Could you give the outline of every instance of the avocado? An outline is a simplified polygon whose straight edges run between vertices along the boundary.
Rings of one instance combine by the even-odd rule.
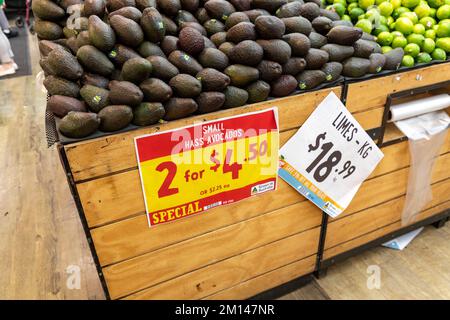
[[[221,92],[215,92],[212,91],[208,92],[203,92],[196,98],[196,102],[198,106],[198,108],[197,112],[202,114],[207,113],[213,112],[219,110],[223,105],[225,101],[225,95]]]
[[[59,131],[64,135],[70,138],[82,138],[87,136],[95,132],[98,128],[100,124],[100,119],[98,115],[94,113],[81,112],[71,111],[63,118],[59,124]]]
[[[300,8],[303,3],[302,1],[291,1],[293,2],[288,2],[288,3],[281,6],[276,12],[276,16],[280,18],[284,18],[295,17],[300,16]]]
[[[199,7],[200,0],[180,0],[181,7],[185,10],[186,10],[190,12],[196,12],[196,11]]]
[[[396,48],[384,54],[386,59],[386,61],[384,65],[384,69],[387,70],[396,70],[400,67],[404,54],[404,52],[402,48]]]
[[[320,15],[320,8],[317,4],[312,2],[308,2],[300,6],[300,10],[299,8],[300,14],[301,16],[309,20],[310,21],[312,21]]]
[[[256,40],[256,32],[254,24],[250,22],[240,22],[229,29],[226,34],[226,41],[232,42],[234,43],[238,43],[245,40]]]
[[[46,40],[40,40],[39,42],[38,40],[39,51],[41,55],[41,57],[45,57],[54,49],[59,48],[57,49],[62,49],[67,51],[68,49],[65,47],[52,41]]]
[[[197,22],[198,24],[198,21],[193,14],[188,11],[184,10],[179,10],[173,22],[179,25],[185,22]]]
[[[329,61],[332,61],[341,62],[346,59],[354,55],[354,48],[351,46],[346,46],[335,44],[326,44],[320,48],[321,50],[326,51],[329,55]]]
[[[66,50],[58,48],[53,49],[46,58],[50,67],[54,72],[56,76],[62,77],[69,80],[76,80],[80,78],[83,73],[83,69],[76,58],[70,53]]]
[[[74,29],[78,32],[84,31],[86,30],[87,32],[88,28],[89,22],[87,17],[80,16],[82,17],[76,17],[73,23],[73,29]]]
[[[233,5],[227,1],[223,0],[208,0],[204,5],[204,7],[207,11],[209,16],[216,19],[225,21],[231,14],[235,12],[235,9]]]
[[[64,37],[68,39],[74,37],[76,37],[78,35],[78,31],[74,30],[76,29],[71,29],[67,27],[64,27],[63,30]]]
[[[225,101],[222,107],[222,108],[226,109],[229,108],[233,108],[245,105],[247,103],[248,97],[248,93],[246,90],[236,87],[232,86],[228,86],[225,90],[224,92],[225,96]]]
[[[264,53],[263,49],[257,42],[250,40],[245,40],[234,46],[229,53],[228,57],[232,63],[237,63],[252,66],[254,66],[258,64],[262,61]]]
[[[326,75],[323,71],[319,70],[306,70],[296,76],[296,78],[298,82],[298,86],[300,90],[309,90],[314,88],[326,81]]]
[[[211,19],[207,21],[203,24],[203,25],[209,36],[220,32],[224,32],[225,30],[225,25],[220,21],[216,19]]]
[[[114,69],[113,72],[110,77],[110,80],[123,81],[125,80],[122,78],[122,74],[121,70],[117,69]]]
[[[225,32],[220,32],[213,34],[210,38],[214,45],[214,46],[218,47],[219,46],[223,43],[226,42],[226,37],[227,33]]]
[[[101,17],[104,15],[106,6],[106,2],[103,0],[85,0],[83,8],[84,14],[87,17],[94,15]]]
[[[267,10],[261,9],[253,9],[251,10],[247,10],[242,13],[245,13],[247,15],[250,20],[250,22],[254,23],[257,17],[264,15],[265,15],[269,16],[270,14]]]
[[[108,10],[108,12],[112,12],[117,10],[123,7],[130,7],[128,6],[135,7],[136,5],[136,4],[135,0],[106,0],[106,6]]]
[[[194,98],[200,94],[202,90],[202,85],[201,81],[192,76],[188,74],[178,74],[170,80],[169,84],[176,96],[183,98]]]
[[[74,55],[76,55],[77,51],[78,51],[79,47],[77,44],[77,39],[76,37],[72,37],[68,39],[66,39],[66,44],[67,46]]]
[[[223,91],[230,83],[230,78],[226,75],[221,72],[211,68],[205,68],[196,75],[196,78],[200,81],[202,85],[203,91]]]
[[[195,29],[200,32],[203,36],[207,36],[207,32],[205,28],[201,25],[199,23],[193,22],[185,22],[180,25],[180,29],[187,28],[185,27],[190,27]]]
[[[258,77],[262,80],[267,82],[271,82],[277,79],[282,75],[282,71],[283,71],[282,67],[279,63],[272,61],[266,60],[264,60],[259,63],[257,67],[259,71],[260,76]]]
[[[134,7],[124,7],[112,12],[109,14],[109,18],[110,18],[115,15],[120,15],[124,17],[132,20],[138,23],[140,22],[142,16],[142,12],[138,9]]]
[[[172,17],[176,15],[178,11],[182,9],[181,4],[179,0],[157,0],[157,6],[158,10],[167,15],[171,17]]]
[[[100,75],[88,73],[85,72],[82,77],[81,82],[82,85],[91,84],[91,85],[103,88],[108,88],[109,80],[109,79],[104,77]]]
[[[301,33],[292,33],[283,36],[283,40],[287,42],[291,48],[293,57],[294,56],[303,57],[307,55],[311,47],[311,44],[309,38],[305,35]]]
[[[228,30],[239,23],[244,22],[250,22],[250,20],[246,14],[242,12],[234,12],[226,19],[225,26],[227,30]]]
[[[376,37],[372,35],[365,32],[363,32],[361,39],[371,41],[376,41]],[[380,51],[379,53],[381,53]]]
[[[250,10],[251,8],[251,2],[254,0],[229,0],[230,3],[234,6],[237,11],[243,11]]]
[[[121,77],[122,75],[123,80],[132,82],[138,84],[147,79],[150,75],[152,71],[152,65],[147,59],[141,58],[132,58],[124,63],[122,70]]]
[[[251,3],[252,8],[259,9],[263,9],[268,11],[274,13],[282,6],[286,4],[289,1],[285,0],[253,0]]]
[[[208,38],[204,36],[203,35],[204,41],[205,50],[206,48],[210,48],[217,49],[217,46]]]
[[[68,80],[51,75],[47,75],[44,80],[43,83],[48,92],[49,95],[60,95],[72,97],[76,98],[79,94],[80,88],[77,84]]]
[[[375,42],[359,39],[353,44],[354,52],[354,56],[357,57],[365,58],[369,58],[372,53],[374,53],[375,49]]]
[[[59,6],[55,3],[51,1],[47,0],[34,0],[31,5],[34,15],[40,19],[44,20],[53,21],[57,21],[65,17],[65,11]]]
[[[71,111],[87,112],[87,108],[85,102],[79,100],[72,97],[58,95],[54,95],[49,97],[47,101],[47,109],[51,111],[55,115],[60,118],[64,117]]]
[[[171,98],[173,92],[170,86],[163,81],[159,79],[155,78],[149,78],[141,83],[139,86],[143,93],[146,101],[153,102],[164,102]]]
[[[308,36],[312,31],[312,25],[310,21],[303,17],[297,16],[299,17],[295,17],[283,18],[282,21],[284,22],[286,30],[285,32],[286,34],[291,33],[300,33],[304,34]]]
[[[80,5],[84,2],[81,0],[60,0],[62,1],[58,1],[58,5],[65,10],[67,10],[68,7],[73,6]],[[82,13],[83,13],[87,16],[84,12],[84,9]]]
[[[159,54],[155,54],[162,57],[163,57],[167,56],[174,51],[179,49],[178,44],[179,39],[177,37],[168,35],[167,37],[166,35],[160,44],[160,48],[161,48],[165,55],[166,56],[162,56]],[[156,43],[155,46],[157,46]]]
[[[134,58],[140,58],[141,56],[134,50],[133,49],[123,45],[119,44],[117,44],[108,54],[108,56],[116,65],[121,66],[127,61]]]
[[[333,27],[339,26],[352,27],[353,27],[353,25],[351,21],[343,20],[335,20],[337,21],[333,21]]]
[[[383,68],[386,62],[386,56],[380,53],[373,53],[369,58],[370,64],[369,71],[367,72],[374,74],[380,72]]]
[[[255,19],[255,28],[258,34],[259,38],[266,39],[277,39],[281,38],[284,34],[286,29],[284,22],[280,19],[274,16],[261,16]]]
[[[202,24],[211,19],[208,14],[205,8],[200,8],[196,11],[195,16],[198,21],[198,22]]]
[[[140,55],[145,58],[150,56],[157,55],[162,57],[166,57],[165,53],[162,51],[161,47],[154,43],[147,41],[145,41],[141,43],[141,44],[137,49]]]
[[[271,83],[271,96],[278,97],[282,97],[287,96],[294,92],[296,89],[298,84],[296,79],[294,76],[290,75],[282,75],[282,76],[278,78],[278,79]]]
[[[189,74],[194,76],[200,71],[203,69],[201,65],[191,56],[184,52],[179,50],[175,50],[169,55],[168,60],[175,66],[180,70],[180,72]]]
[[[234,64],[236,65],[231,65],[224,70],[224,74],[228,75],[231,81],[231,85],[241,87],[245,86],[252,82],[257,80],[259,77],[259,73],[258,69],[251,67],[238,64]]]
[[[45,40],[55,40],[61,38],[63,35],[63,31],[61,27],[57,24],[53,22],[41,20],[36,20],[34,23],[34,29],[40,39]]]
[[[161,15],[158,10],[152,7],[144,9],[140,22],[140,26],[141,26],[146,38],[147,39],[152,42],[155,43],[162,41],[166,33],[166,29]]]
[[[166,59],[162,57],[158,56],[151,56],[146,59],[151,62],[152,68],[152,76],[163,80],[169,81],[172,77],[176,76],[179,72],[178,68],[176,67]]]
[[[264,59],[274,61],[282,64],[286,63],[291,56],[292,51],[290,45],[284,41],[279,39],[275,39],[271,40],[258,40],[257,42],[263,49],[264,55]]]
[[[191,28],[184,28],[180,31],[179,36],[178,45],[180,49],[191,55],[196,55],[204,50],[204,39],[200,32],[195,29]]]
[[[358,28],[345,26],[335,26],[328,32],[327,36],[328,42],[342,45],[346,45],[350,46],[354,44],[355,42],[361,38],[362,34],[362,30]]]
[[[315,32],[311,32],[309,35],[310,42],[311,46],[311,48],[320,48],[327,44],[327,39],[326,37]]]
[[[340,16],[336,12],[332,10],[324,9],[321,8],[320,11],[320,16],[326,17],[327,18],[333,21],[336,21],[341,20]]]
[[[118,81],[114,80],[109,83],[110,94],[109,92],[109,99],[112,104],[119,105],[124,105],[135,106],[141,103],[143,99],[143,94],[139,87],[132,83],[127,81]]]
[[[115,34],[111,27],[100,19],[97,15],[91,15],[89,18],[89,22],[88,31],[90,42],[98,49],[102,51],[107,52],[111,50],[114,46],[116,41]]]
[[[235,45],[233,43],[229,42],[225,42],[221,44],[218,49],[226,55],[228,59],[228,56],[231,52]]]
[[[248,104],[260,102],[267,100],[268,97],[271,90],[271,89],[270,85],[266,82],[261,80],[258,80],[247,86],[246,91],[249,93]]]
[[[156,0],[135,0],[136,4],[136,9],[137,7],[140,11],[144,11],[147,8],[152,7],[157,8],[157,4]]]
[[[343,69],[342,74],[347,77],[359,77],[363,76],[368,73],[370,65],[370,61],[367,59],[356,57],[352,57],[347,59],[343,62]]]
[[[76,45],[79,49],[80,48],[86,45],[92,45],[91,39],[90,39],[88,31],[82,31],[77,35],[76,40]]]
[[[312,21],[312,25],[315,31],[323,35],[325,35],[331,30],[333,26],[333,22],[332,20],[328,18],[323,16],[319,16]]]
[[[45,76],[50,75],[56,75],[56,73],[50,66],[48,62],[48,58],[46,57],[44,57],[39,60],[39,64],[41,68],[44,72],[44,74]]]
[[[102,131],[107,132],[111,132],[120,130],[124,128],[130,124],[133,118],[133,112],[130,106],[124,105],[109,105],[102,109],[98,114],[101,121],[99,128]]]
[[[226,54],[225,54],[221,51],[217,49],[211,48],[207,48],[202,51],[198,57],[198,60],[201,65],[205,68],[212,68],[216,69],[220,71],[224,70],[228,65],[229,64],[229,60]]]
[[[193,99],[189,98],[170,98],[164,105],[165,113],[164,120],[174,120],[187,117],[197,111],[198,107],[197,103]]]
[[[305,70],[306,66],[306,60],[303,58],[295,57],[291,57],[288,61],[287,63],[286,63],[282,66],[283,74],[287,74],[295,76],[297,75],[304,70]]]
[[[144,38],[144,34],[139,24],[132,20],[119,15],[114,15],[109,20],[112,28],[113,28],[119,41],[126,46],[135,47],[139,46],[143,42]]]
[[[157,102],[143,102],[133,109],[133,124],[140,126],[146,126],[155,124],[159,122],[163,118],[165,114],[165,110],[162,104]]]
[[[337,80],[340,76],[342,72],[343,68],[342,64],[338,62],[328,62],[322,66],[321,71],[323,71],[326,75],[326,80],[327,82],[331,82]]]
[[[80,90],[80,94],[83,99],[88,105],[90,110],[97,113],[103,108],[110,104],[109,95],[109,91],[103,88],[97,87],[88,84],[83,86]]]
[[[107,76],[111,75],[112,71],[114,70],[114,66],[110,60],[99,50],[93,46],[89,45],[86,45],[77,50],[77,57],[80,62],[85,68],[86,70],[90,72],[99,74],[103,76]]]

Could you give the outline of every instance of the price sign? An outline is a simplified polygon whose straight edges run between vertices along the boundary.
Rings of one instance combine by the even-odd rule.
[[[197,215],[215,207],[232,203],[257,194],[276,189],[279,141],[277,109],[273,108],[263,111],[195,124],[191,126],[134,138],[149,225],[152,226],[169,222],[193,215]]]
[[[332,217],[336,217],[345,210],[363,182],[370,174],[383,157],[383,153],[345,107],[334,93],[330,93],[311,115],[299,130],[280,150],[280,161],[279,176],[303,195]]]

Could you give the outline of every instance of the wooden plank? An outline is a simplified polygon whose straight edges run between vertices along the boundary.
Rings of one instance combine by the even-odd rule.
[[[194,271],[152,287],[141,291],[125,298],[134,300],[153,299],[157,300],[162,299],[174,299],[176,300],[199,299],[234,286],[258,276],[310,256],[314,256],[318,249],[318,244],[320,233],[320,226],[283,239],[233,257]]]
[[[128,132],[90,140],[77,143],[66,146],[66,151],[73,175],[75,181],[79,181],[113,173],[135,167],[137,167],[134,144],[134,137],[146,134],[168,130],[189,125],[195,122],[206,121],[266,109],[271,107],[278,106],[279,114],[280,131],[283,131],[299,127],[307,118],[316,107],[330,92],[334,92],[339,98],[341,94],[341,87],[334,87],[336,88],[325,89],[290,97],[267,101],[238,108],[223,110],[209,114],[201,115],[144,128]]]
[[[250,298],[261,292],[275,287],[297,278],[313,272],[315,268],[316,256],[312,256],[298,261],[254,278],[222,291],[207,297],[204,299],[213,300],[237,300]]]
[[[361,236],[387,225],[394,223],[400,219],[404,205],[406,196],[401,197],[382,204],[346,217],[346,218],[335,221],[331,221],[328,225],[325,247],[327,249]],[[445,202],[450,199],[450,195],[448,191],[450,190],[450,179],[445,180],[437,183],[432,186],[433,194],[433,200],[428,203],[424,209],[427,209]]]
[[[346,104],[347,108],[352,112],[354,112],[384,107],[388,94],[409,89],[425,86],[441,82],[448,81],[448,74],[450,74],[450,62],[400,73],[360,82],[355,83],[348,85],[348,90]]]
[[[319,226],[321,222],[321,215],[319,209],[304,201],[304,209],[294,206],[288,207],[239,223],[187,240],[165,248],[149,253],[103,268],[104,275],[112,298],[119,298],[183,274],[256,248],[269,243],[312,228]]]
[[[354,248],[358,247],[390,233],[400,229],[402,226],[401,219],[391,224],[383,227],[372,232],[333,247],[324,251],[324,259],[329,259],[337,255],[348,251]],[[417,222],[433,215],[438,214],[447,209],[450,208],[450,201],[447,201],[436,206],[421,212],[418,218]]]
[[[377,128],[381,126],[384,109],[385,108],[378,108],[370,110],[354,113],[353,114],[354,117],[362,127],[366,130]]]

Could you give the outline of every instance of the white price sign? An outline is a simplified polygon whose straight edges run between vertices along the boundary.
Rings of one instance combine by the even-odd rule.
[[[346,209],[364,180],[370,175],[384,155],[361,126],[354,118],[334,93],[330,93],[319,105],[297,132],[280,150],[280,161],[279,176],[303,195],[332,217],[336,217]]]

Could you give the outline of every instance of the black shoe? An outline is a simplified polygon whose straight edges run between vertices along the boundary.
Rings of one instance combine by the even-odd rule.
[[[18,35],[18,31],[12,28],[11,29],[5,30],[3,30],[3,33],[8,37],[6,38],[11,38],[19,36]]]

